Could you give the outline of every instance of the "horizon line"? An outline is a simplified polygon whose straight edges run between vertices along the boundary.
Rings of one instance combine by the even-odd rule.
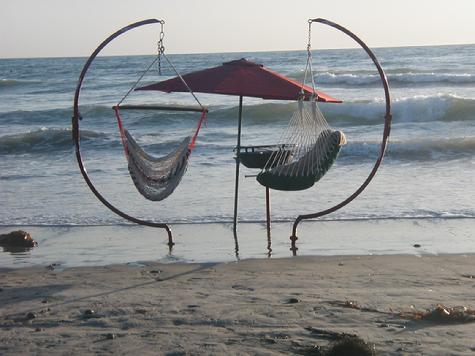
[[[307,49],[290,49],[286,50],[268,50],[246,51],[227,51],[205,52],[182,52],[168,53],[168,55],[189,55],[222,54],[254,53],[288,52],[305,52]],[[403,48],[426,47],[439,47],[462,46],[470,46],[475,45],[475,41],[474,43],[462,43],[440,44],[409,45],[389,46],[379,46],[369,47],[372,49],[388,49]],[[79,58],[86,58],[90,55],[81,55],[61,56],[49,56],[27,57],[0,57],[0,60],[32,59],[40,59]],[[98,57],[122,57],[145,56],[156,55],[149,53],[147,54],[121,54],[101,55]],[[325,51],[342,50],[361,49],[356,45],[353,47],[329,48],[312,49],[315,50]]]

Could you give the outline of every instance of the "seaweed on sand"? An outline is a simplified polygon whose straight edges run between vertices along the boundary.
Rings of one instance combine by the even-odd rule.
[[[335,333],[334,335],[335,339],[328,347],[324,349],[317,345],[314,345],[302,351],[302,354],[306,356],[375,356],[375,348],[356,335],[352,335],[343,333],[339,334]]]
[[[371,308],[362,306],[355,301],[348,301],[342,302],[336,301],[331,303],[331,304],[346,308],[354,309],[369,312],[388,314],[411,320],[422,320],[442,324],[475,322],[475,310],[463,306],[451,307],[447,307],[441,304],[437,304],[434,308],[423,311],[417,310],[412,306],[410,311],[406,311],[400,312],[390,309],[390,312],[386,312]]]
[[[467,323],[475,321],[475,310],[463,306],[457,307],[447,307],[438,303],[435,308],[424,311],[412,310],[408,312],[402,312],[398,315],[406,319],[417,320],[422,320],[429,321],[435,323],[447,324],[454,323]]]

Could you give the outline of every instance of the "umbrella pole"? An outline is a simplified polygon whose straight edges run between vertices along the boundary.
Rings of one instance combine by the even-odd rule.
[[[236,151],[236,167],[235,188],[234,211],[233,227],[233,231],[236,232],[237,230],[237,220],[238,198],[239,179],[240,157],[241,138],[242,116],[242,110],[243,96],[239,96],[239,104],[238,131]]]

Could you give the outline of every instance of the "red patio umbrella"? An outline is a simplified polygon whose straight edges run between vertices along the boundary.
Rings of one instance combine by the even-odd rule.
[[[318,101],[332,103],[341,103],[341,100],[336,99],[322,92],[314,90],[310,87],[286,77],[259,64],[243,59],[245,58],[224,63],[219,66],[189,73],[181,77],[175,77],[167,80],[134,89],[137,90],[154,90],[166,92],[186,92],[190,91],[196,92],[239,96],[239,112],[237,146],[234,212],[233,228],[236,233],[237,215],[238,193],[241,139],[242,113],[242,102],[243,96],[280,100],[298,100],[302,95],[307,101],[311,96],[316,95]],[[267,215],[269,228],[269,192],[266,188]]]
[[[313,94],[317,95],[318,101],[336,103],[341,103],[341,101],[319,91],[314,92],[312,88],[282,75],[267,68],[262,65],[243,59],[223,63],[219,66],[190,73],[182,76],[183,79],[188,85],[193,92],[220,94],[241,96],[256,97],[265,99],[288,100],[298,100],[303,91],[303,96],[307,99]],[[166,92],[186,92],[189,90],[178,76],[174,78],[135,89],[138,90],[154,90]]]

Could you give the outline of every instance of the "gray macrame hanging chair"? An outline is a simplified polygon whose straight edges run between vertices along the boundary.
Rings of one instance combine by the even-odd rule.
[[[207,109],[200,105],[198,108],[182,107],[150,106],[124,105],[116,105],[114,108],[124,149],[125,156],[127,160],[129,172],[133,182],[139,193],[149,200],[154,201],[160,201],[165,199],[173,192],[180,182],[188,166],[188,160],[195,145],[198,134],[206,117]],[[185,137],[179,145],[170,153],[165,156],[159,157],[155,157],[145,152],[130,133],[129,131],[124,128],[120,114],[120,109],[147,110],[158,110],[201,111],[201,117],[193,134]]]
[[[163,157],[156,158],[146,153],[137,143],[127,130],[124,130],[128,154],[127,158],[128,164],[128,170],[136,188],[147,200],[158,201],[165,199],[173,192],[180,182],[188,166],[188,158],[190,153],[189,146],[191,140],[191,136],[186,137],[174,151]]]

